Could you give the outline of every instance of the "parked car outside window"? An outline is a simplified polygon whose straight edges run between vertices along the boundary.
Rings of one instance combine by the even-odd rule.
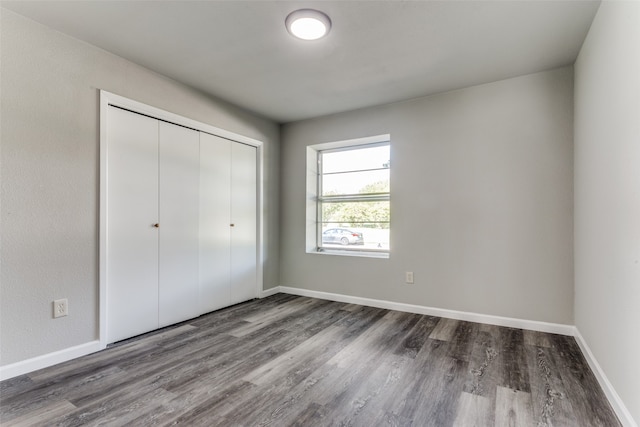
[[[322,243],[333,244],[339,244],[344,246],[351,245],[364,245],[364,241],[363,234],[355,231],[343,228],[333,228],[325,230],[322,234]]]

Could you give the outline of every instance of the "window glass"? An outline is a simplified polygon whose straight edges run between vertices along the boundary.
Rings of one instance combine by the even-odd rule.
[[[375,170],[359,171],[324,174],[322,177],[322,195],[342,195],[365,194],[389,192],[389,169],[383,170]]]
[[[335,150],[318,151],[319,172],[318,177],[318,248],[330,249],[385,252],[389,252],[390,229],[390,146],[388,142],[348,147]]]
[[[328,151],[323,151],[323,173],[330,173],[384,168],[386,163],[388,169],[389,157],[389,145],[373,146],[364,146]]]

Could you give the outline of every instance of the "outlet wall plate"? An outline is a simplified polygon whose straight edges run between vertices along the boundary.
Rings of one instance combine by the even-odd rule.
[[[64,299],[53,300],[53,316],[54,318],[63,317],[68,315],[68,301],[66,298]]]
[[[414,276],[413,272],[406,272],[405,275],[405,282],[408,284],[413,284],[414,282]]]

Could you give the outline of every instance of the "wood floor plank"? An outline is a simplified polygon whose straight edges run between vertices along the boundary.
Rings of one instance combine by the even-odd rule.
[[[464,392],[461,396],[462,401],[459,405],[458,414],[456,418],[458,425],[463,422],[470,422],[468,417],[461,414],[462,408],[472,409],[478,426],[483,425],[492,426],[495,422],[495,407],[497,386],[502,383],[502,372],[500,364],[501,360],[496,336],[499,334],[498,327],[490,325],[481,325],[470,350],[469,363],[469,371],[463,387]],[[491,408],[488,412],[484,411],[485,407]]]
[[[566,398],[566,393],[557,368],[552,357],[553,350],[548,347],[539,347],[526,345],[526,349],[528,358],[534,419],[540,427],[564,427],[574,425],[576,418],[571,404]]]
[[[33,381],[29,375],[22,375],[0,382],[0,399],[3,395],[5,396],[9,396],[18,394],[26,390],[31,389],[34,385]]]
[[[380,349],[380,344],[384,344],[390,334],[393,334],[397,324],[396,319],[403,317],[407,313],[393,312],[387,312],[384,317],[374,323],[355,340],[328,361],[327,363],[336,367],[344,369],[361,362],[363,357],[372,358],[375,351]]]
[[[463,361],[468,362],[470,358],[471,348],[472,348],[479,330],[479,324],[471,322],[459,321],[449,341],[453,344],[450,347],[449,356]]]
[[[358,311],[361,307],[360,305],[354,304],[346,304],[343,308],[343,310],[348,311]]]
[[[381,425],[392,427],[408,427],[415,426],[411,419],[406,418],[393,413],[387,412],[382,412],[379,418],[381,421]]]
[[[495,420],[496,426],[508,426],[519,427],[534,426],[533,411],[531,397],[530,393],[499,386],[497,389]]]
[[[383,329],[378,331],[383,333],[382,339],[371,342],[366,337],[360,345],[368,341],[368,349],[371,359],[355,361],[344,369],[344,373],[340,374],[340,370],[335,371],[342,376],[341,389],[334,390],[334,397],[323,405],[323,414],[337,424],[348,425],[374,425],[380,422],[380,405],[389,398],[396,388],[403,372],[412,360],[401,355],[397,355],[393,350],[399,347],[406,339],[418,322],[420,317],[412,314],[391,312],[381,319],[381,323],[389,328],[390,333],[385,333]],[[362,367],[371,367],[368,371]],[[369,338],[373,337],[377,334],[371,334]],[[376,360],[370,364],[369,360]],[[368,330],[364,335],[372,330]]]
[[[502,386],[512,389],[530,393],[529,373],[525,348],[523,332],[521,329],[505,328],[500,328],[500,349],[503,378]]]
[[[478,333],[470,351],[470,374],[465,385],[464,390],[473,395],[484,396],[495,402],[495,391],[497,386],[502,383],[502,377],[499,362],[500,355],[496,340],[489,332],[481,330]]]
[[[412,329],[401,343],[395,349],[394,353],[400,355],[414,359],[440,320],[440,318],[432,316],[420,316],[420,317]]]
[[[435,397],[426,401],[416,409],[411,418],[421,425],[428,425],[439,426],[451,424],[451,420],[455,419],[458,406],[458,401],[470,374],[469,363],[469,354],[480,326],[474,323],[458,321],[446,347],[446,357],[442,358],[439,370],[442,375],[418,392],[425,396],[431,396]]]
[[[60,381],[52,380],[45,382],[35,384],[31,390],[27,390],[15,395],[3,395],[0,407],[0,419],[10,419],[25,415],[30,412],[40,409],[47,406],[52,402],[56,402],[60,400],[69,400],[69,396],[82,395],[90,394],[97,386],[108,388],[113,388],[118,380],[126,377],[123,371],[118,366],[109,366],[98,371],[80,376],[75,376],[71,378],[67,377]]]
[[[233,351],[228,354],[224,354],[219,358],[215,360],[216,364],[207,364],[189,380],[165,385],[166,389],[179,393],[187,392],[191,389],[198,389],[200,384],[206,386],[207,382],[202,380],[208,372],[215,372],[215,381],[224,383],[239,378],[268,363],[307,340],[310,335],[304,331],[300,333],[294,333],[284,329],[279,329],[271,335],[267,335],[258,340],[247,341],[251,346],[246,345],[234,346]],[[308,325],[310,330],[315,330],[315,324]]]
[[[224,418],[221,413],[230,411],[232,407],[229,402],[240,400],[241,396],[249,392],[257,386],[250,383],[241,381],[236,381],[224,387],[214,387],[197,394],[183,394],[179,395],[172,401],[168,404],[172,408],[180,407],[181,409],[166,411],[152,420],[145,417],[138,418],[131,423],[134,425],[147,425],[151,424],[162,425],[208,425],[213,425],[214,420],[222,421]]]
[[[456,329],[460,321],[454,319],[440,318],[438,323],[429,336],[429,338],[444,341],[449,341],[452,339]]]
[[[577,425],[616,427],[620,425],[608,401],[602,398],[602,392],[596,379],[573,337],[554,335],[549,336],[553,343],[555,364],[559,369],[559,373],[566,393],[565,397],[571,404]]]
[[[449,343],[440,340],[428,339],[411,365],[412,369],[407,369],[399,381],[403,386],[387,397],[382,408],[389,413],[400,418],[410,419],[419,422],[415,418],[416,413],[424,404],[431,405],[430,399],[438,393],[437,389],[444,383],[443,379],[447,374],[446,368],[448,363],[447,354],[449,350]],[[430,373],[427,375],[416,375],[416,372]]]
[[[315,403],[311,403],[299,413],[296,417],[294,421],[289,424],[290,427],[296,427],[317,426],[321,425],[321,420],[318,416],[318,414],[321,406]]]
[[[433,396],[417,408],[412,418],[418,425],[441,426],[451,424],[451,420],[455,419],[458,406],[458,402],[463,388],[465,379],[468,374],[468,363],[456,358],[446,357],[443,359],[442,372],[443,375],[439,377],[435,387],[430,384],[428,388],[429,392],[423,392],[422,396]]]
[[[191,374],[182,378],[174,378],[162,386],[175,393],[183,393],[204,388],[213,380],[217,383],[226,383],[237,380],[252,371],[276,358],[305,340],[291,336],[287,331],[279,330],[266,336],[260,342],[249,342],[233,351],[219,354],[214,357],[209,358],[199,365],[197,370],[192,370]]]
[[[165,331],[118,346],[106,349],[86,356],[82,358],[76,359],[57,365],[28,374],[34,382],[40,384],[51,380],[60,381],[70,381],[74,378],[83,377],[99,370],[118,365],[121,361],[130,360],[135,357],[142,357],[157,350],[157,344],[177,336],[182,336],[187,333],[198,329],[190,325],[182,325],[182,326]]]
[[[289,376],[315,364],[322,364],[326,362],[326,358],[330,357],[343,348],[340,346],[343,329],[330,326],[314,336],[314,340],[306,340],[299,345],[258,368],[241,379],[244,381],[251,382],[257,385],[261,385],[272,383],[280,378]]]
[[[51,425],[51,420],[60,417],[62,417],[76,410],[78,408],[66,400],[60,400],[58,401],[54,401],[47,405],[18,417],[10,419],[0,419],[2,425],[8,427],[25,427],[44,426]]]
[[[480,395],[463,392],[458,401],[458,406],[453,424],[454,427],[488,427],[494,425],[494,412],[491,399]]]
[[[302,316],[287,320],[284,328],[289,331],[299,334],[305,334],[309,336],[315,335],[324,329],[347,317],[350,312],[343,309],[343,304],[335,304],[329,301],[321,301],[323,302],[307,312]]]
[[[258,313],[243,319],[248,323],[229,332],[230,335],[237,337],[242,337],[259,330],[274,323],[297,313],[303,313],[311,309],[322,301],[306,298],[304,299],[294,300],[294,302],[289,305],[282,307],[275,307],[263,313]]]
[[[530,346],[550,348],[552,346],[551,342],[549,338],[549,334],[537,331],[523,330],[524,344]]]
[[[383,421],[380,409],[381,403],[388,399],[390,394],[394,393],[399,386],[400,379],[411,362],[408,358],[391,353],[387,353],[378,359],[377,366],[371,371],[361,377],[360,381],[352,381],[351,386],[347,388],[331,402],[325,406],[325,415],[335,423],[341,425],[378,425]]]
[[[110,345],[106,350],[0,383],[0,424],[9,425],[217,426],[447,426],[520,425],[542,426],[615,427],[620,425],[574,339],[570,337],[427,316],[290,295],[278,294],[236,305],[182,323]]]
[[[155,411],[157,407],[170,400],[175,396],[161,388],[150,386],[143,387],[128,387],[118,392],[107,395],[103,398],[62,417],[52,419],[51,425],[62,426],[81,426],[101,424],[106,425],[130,425],[131,421],[145,414]]]
[[[306,297],[299,297],[289,302],[289,304],[283,305],[278,305],[266,310],[262,310],[251,315],[243,317],[243,320],[253,323],[273,322],[298,311],[308,309],[316,305],[325,303],[325,301]]]
[[[367,363],[363,360],[359,366],[348,369],[348,373],[331,365],[326,359],[333,360],[332,354],[351,345],[376,325],[389,313],[381,310],[375,311],[366,311],[351,312],[349,316],[359,318],[359,322],[337,322],[335,326],[330,328],[333,332],[343,334],[333,345],[333,349],[308,366],[299,368],[295,364],[292,369],[287,369],[281,381],[272,379],[268,388],[268,393],[280,397],[275,400],[270,407],[265,409],[257,408],[255,413],[250,414],[243,408],[245,416],[251,415],[256,423],[270,423],[286,424],[293,421],[298,409],[290,410],[292,406],[308,405],[310,393],[316,403],[320,400],[324,405],[344,388],[348,387],[360,373],[362,367],[366,367]],[[311,369],[317,366],[318,362],[322,363],[310,379]],[[341,385],[338,389],[335,385],[339,378]],[[285,414],[284,408],[289,408],[289,413]],[[290,417],[286,419],[280,419],[285,415]]]

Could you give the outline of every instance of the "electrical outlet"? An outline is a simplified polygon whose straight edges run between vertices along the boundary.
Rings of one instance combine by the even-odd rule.
[[[405,275],[405,282],[408,284],[413,284],[414,282],[414,273],[412,272],[406,272]]]
[[[66,316],[68,315],[68,301],[65,297],[65,299],[62,299],[54,300],[53,305],[53,317],[56,318]]]

